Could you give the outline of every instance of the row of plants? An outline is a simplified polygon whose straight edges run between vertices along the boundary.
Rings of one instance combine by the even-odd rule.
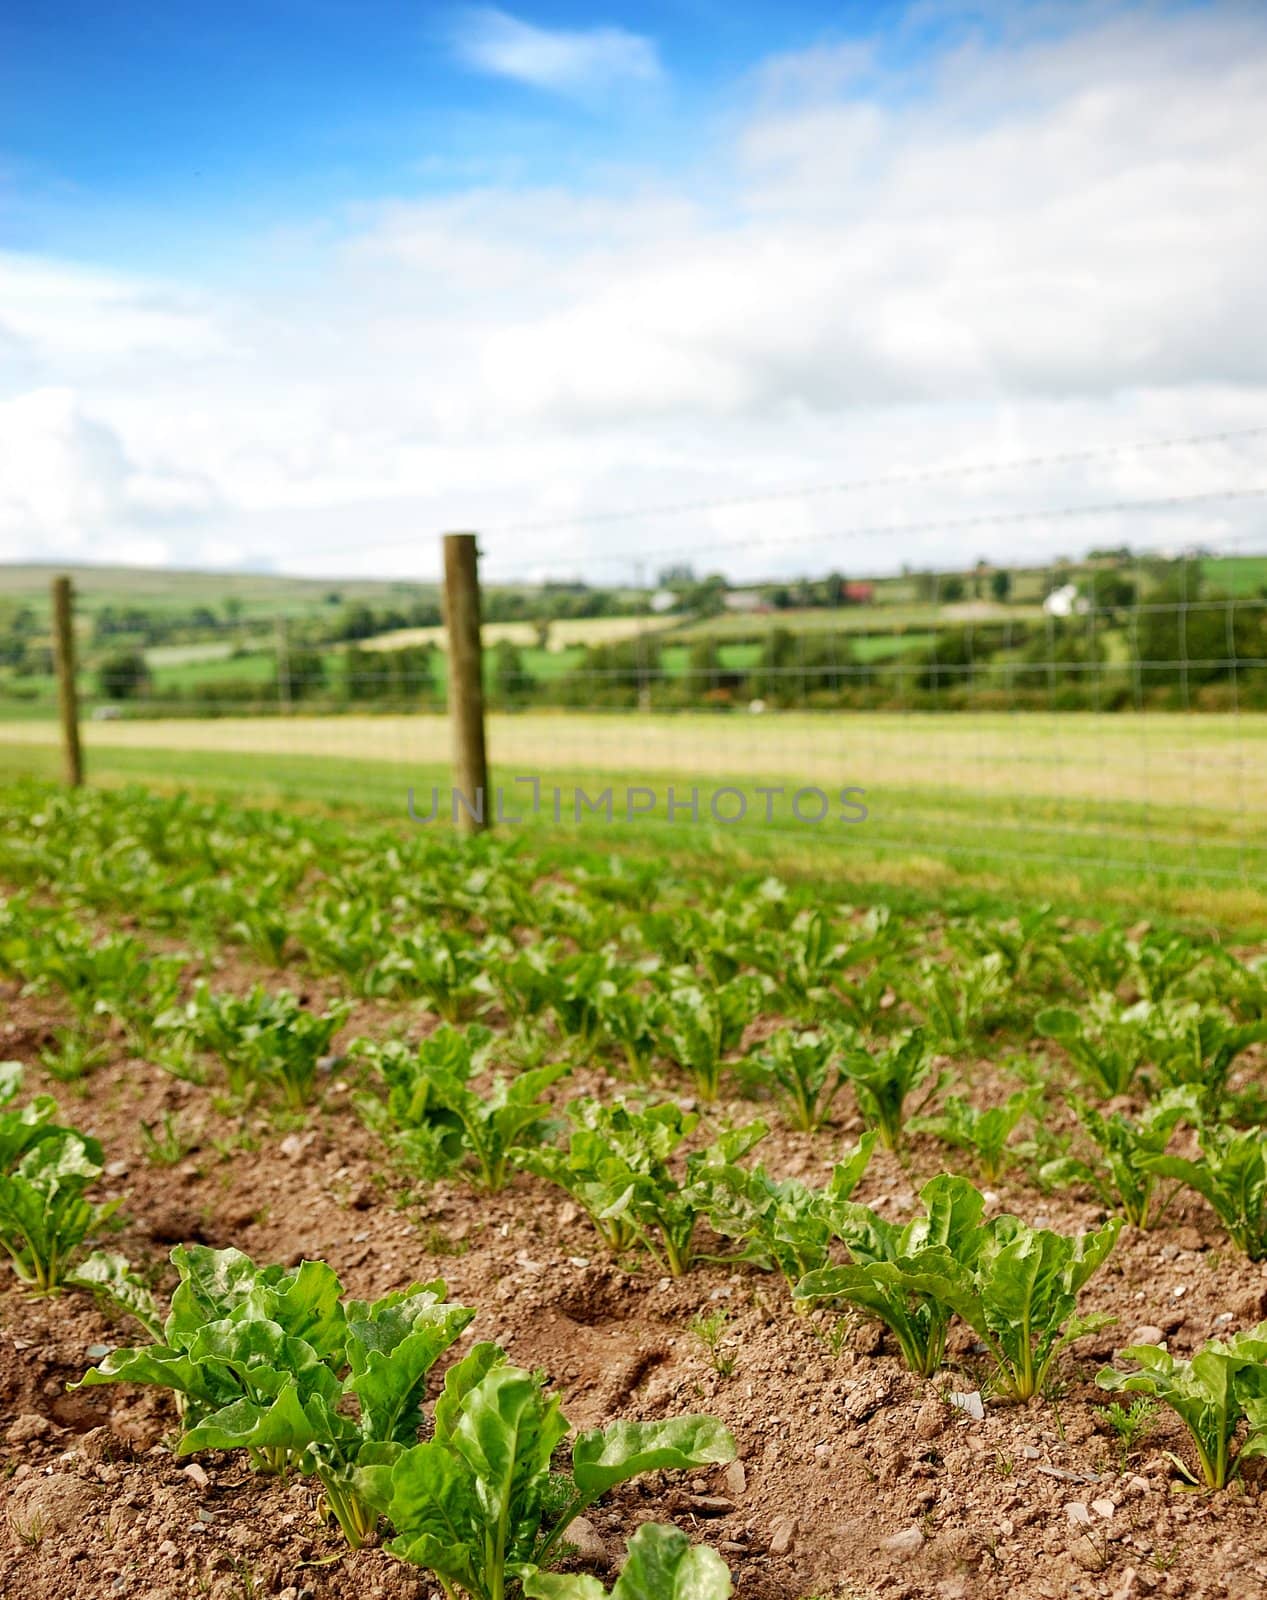
[[[438,1399],[424,1416],[429,1377],[475,1317],[475,1309],[448,1302],[443,1282],[415,1285],[368,1302],[348,1298],[330,1266],[307,1260],[294,1270],[258,1266],[240,1251],[181,1245],[171,1253],[179,1278],[161,1333],[151,1344],[116,1350],[85,1374],[80,1385],[132,1383],[159,1387],[175,1395],[181,1421],[176,1453],[241,1450],[258,1472],[316,1476],[328,1511],[354,1549],[387,1527],[386,1547],[401,1559],[431,1572],[449,1597],[461,1592],[474,1600],[502,1600],[510,1584],[544,1597],[572,1593],[578,1581],[548,1577],[547,1568],[565,1552],[569,1525],[607,1492],[632,1478],[658,1470],[699,1469],[732,1461],[736,1449],[730,1433],[712,1417],[691,1415],[643,1422],[623,1421],[576,1435],[542,1377],[517,1366],[493,1343],[478,1343],[447,1367]],[[693,1551],[678,1529],[651,1526],[634,1538],[621,1581],[624,1591],[669,1600],[689,1581],[706,1600],[719,1600],[730,1591],[725,1565],[713,1552]],[[560,1471],[555,1458],[571,1434],[570,1462]]]
[[[351,1052],[370,1063],[386,1085],[385,1106],[371,1107],[372,1119],[426,1176],[451,1168],[471,1153],[488,1188],[504,1182],[510,1143],[539,1143],[548,1122],[539,1097],[578,1059],[588,1059],[601,1043],[620,1041],[626,1072],[647,1083],[655,1062],[668,1060],[706,1103],[718,1095],[724,1067],[740,1090],[774,1105],[790,1125],[812,1132],[825,1126],[847,1085],[864,1120],[892,1150],[911,1132],[936,1136],[991,1182],[1020,1161],[1043,1187],[1079,1186],[1136,1227],[1158,1221],[1182,1185],[1205,1197],[1237,1246],[1257,1260],[1267,1253],[1267,1165],[1257,1090],[1228,1094],[1237,1059],[1267,1036],[1267,1021],[1235,1022],[1194,1002],[1136,1001],[1128,1007],[1050,1008],[1037,1014],[1038,1031],[1059,1041],[1079,1088],[1104,1100],[1132,1092],[1149,1095],[1137,1112],[1103,1108],[1066,1089],[1061,1096],[1077,1120],[1073,1133],[1052,1132],[1051,1077],[1022,1055],[1012,1061],[1031,1081],[1002,1104],[978,1109],[960,1094],[946,1094],[932,1114],[910,1116],[912,1097],[926,1106],[950,1081],[926,1027],[879,1038],[846,1021],[811,1029],[785,1027],[743,1054],[740,1040],[763,1004],[760,976],[731,971],[709,986],[669,988],[659,1031],[651,1026],[632,991],[620,988],[608,953],[552,964],[531,947],[501,965],[498,983],[519,1031],[510,1053],[565,1051],[553,1061],[496,1081],[487,1100],[473,1087],[486,1071],[497,1037],[482,1025],[442,1029],[416,1051],[398,1041]],[[147,1051],[184,1076],[198,1075],[197,1052],[218,1060],[230,1094],[242,1103],[270,1094],[296,1112],[310,1103],[350,1005],[338,999],[318,1014],[289,993],[257,985],[244,996],[216,995],[203,980],[180,1002],[183,956],[151,953],[131,934],[91,939],[86,930],[17,896],[5,908],[0,940],[0,969],[26,979],[27,988],[59,988],[81,1028],[95,1019],[118,1022],[134,1052]],[[90,1057],[60,1041],[44,1062],[56,1074],[73,1076]],[[1033,971],[1036,947],[1020,929],[1006,959],[1011,971]],[[1150,982],[1164,992],[1177,985],[1170,946],[1158,948]],[[823,969],[821,917],[807,924],[805,971]],[[1079,965],[1116,947],[1106,942],[1080,946]],[[873,956],[886,922],[875,918],[866,941]],[[1187,1130],[1195,1130],[1197,1148],[1173,1148]],[[553,1022],[539,1021],[548,994]],[[487,1129],[507,1129],[490,1148]]]

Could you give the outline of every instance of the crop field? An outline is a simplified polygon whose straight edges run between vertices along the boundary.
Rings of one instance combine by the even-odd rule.
[[[1267,1136],[1267,956],[1241,937],[1018,901],[967,908],[946,897],[900,902],[814,877],[510,832],[463,841],[446,832],[127,787],[67,792],[33,780],[0,788],[0,1240],[13,1270],[0,1291],[5,1520],[0,1594],[242,1596],[600,1600],[623,1559],[614,1600],[803,1600],[807,1596],[1253,1596],[1267,1580]]]

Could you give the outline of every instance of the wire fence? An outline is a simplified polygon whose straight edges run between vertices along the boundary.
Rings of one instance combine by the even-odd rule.
[[[855,586],[851,603],[809,605],[771,585],[713,595],[714,611],[634,615],[486,625],[482,665],[493,778],[487,797],[455,796],[449,774],[448,664],[443,627],[433,624],[348,639],[323,618],[251,616],[201,626],[199,638],[145,646],[80,614],[80,683],[90,765],[249,787],[260,782],[322,799],[364,796],[426,824],[450,821],[477,803],[495,825],[657,830],[664,840],[702,831],[821,854],[907,858],[1206,882],[1262,884],[1267,876],[1267,594],[1252,591],[1253,559],[1241,557],[1235,572],[1242,594],[1215,593],[1219,563],[1110,561],[1002,594],[991,569],[950,576],[915,575],[886,599]],[[53,710],[35,698],[0,725],[0,743],[36,745],[56,739]]]
[[[485,581],[482,678],[492,776],[485,796],[453,794],[447,641],[438,586],[403,579],[380,588],[378,606],[351,603],[334,579],[328,596],[280,611],[224,601],[209,578],[204,603],[182,611],[81,599],[77,622],[78,676],[90,770],[278,791],[323,800],[363,799],[427,825],[482,815],[507,829],[538,821],[588,832],[634,827],[669,843],[689,832],[862,861],[904,857],[911,871],[951,864],[1258,887],[1267,882],[1267,545],[1262,525],[1264,426],[1042,454],[491,526],[481,537]],[[814,532],[767,522],[784,504],[919,489],[1071,466],[1112,475],[1133,455],[1153,463],[1147,495],[1093,492],[1077,503],[986,505],[964,515],[866,516]],[[879,533],[897,558],[925,534],[1028,527],[1133,537],[1079,561],[914,570],[849,581],[829,566]],[[29,621],[26,635],[0,639],[0,756],[56,743],[56,691]],[[738,582],[683,566],[737,558],[781,572],[794,560],[819,576]],[[576,553],[580,528],[624,527],[609,548]],[[763,520],[746,540],[706,519],[741,512]],[[1216,464],[1224,481],[1192,486],[1194,464]],[[1181,556],[1140,553],[1164,532]],[[544,581],[579,567],[602,578]]]

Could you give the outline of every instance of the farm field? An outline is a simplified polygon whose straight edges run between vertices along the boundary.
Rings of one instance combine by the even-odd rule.
[[[628,1542],[681,1562],[680,1535],[703,1548],[691,1594],[721,1600],[723,1566],[741,1597],[1141,1594],[1248,1598],[1267,1576],[1261,1466],[1267,1386],[1267,1148],[1261,1131],[1267,1046],[1267,969],[1260,945],[1018,904],[991,910],[885,905],[817,883],[507,835],[479,839],[125,789],[66,793],[35,782],[0,789],[0,1235],[17,1271],[0,1292],[8,1548],[0,1558],[0,1593],[183,1595],[425,1596],[442,1581],[488,1600],[510,1562],[604,1578]],[[493,1461],[514,1459],[515,1518],[488,1520]],[[582,1435],[573,1457],[539,1391],[543,1383]],[[1205,1383],[1216,1398],[1194,1411],[1176,1385]],[[528,1594],[573,1594],[529,1577]]]
[[[1078,905],[1089,897],[1252,928],[1267,927],[1267,831],[1256,796],[1267,766],[1266,719],[1205,717],[1064,717],[779,716],[530,715],[489,717],[494,778],[509,791],[504,813],[516,815],[514,774],[537,774],[562,792],[560,830],[545,805],[517,831],[585,838],[614,849],[681,851],[858,881],[922,884],[931,890],[980,884]],[[264,718],[91,723],[84,730],[91,775],[99,782],[145,781],[309,807],[354,807],[378,818],[400,819],[411,785],[427,815],[433,789],[448,795],[447,727],[442,718],[411,717]],[[864,826],[806,826],[791,816],[788,784],[864,787],[869,813]],[[0,724],[0,769],[53,777],[59,760],[51,724]],[[753,826],[719,827],[710,822],[709,795],[721,786],[742,788]],[[701,794],[701,819],[669,820],[666,791],[688,775]],[[654,817],[618,816],[629,785],[648,785],[657,795]],[[613,821],[576,807],[576,789],[591,798],[613,788]],[[784,788],[766,819],[756,785]],[[827,730],[838,757],[833,765],[822,751]]]

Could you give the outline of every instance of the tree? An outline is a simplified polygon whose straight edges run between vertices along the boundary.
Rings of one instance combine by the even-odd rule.
[[[136,698],[149,686],[149,672],[142,651],[121,649],[113,652],[103,658],[98,668],[98,680],[101,693],[106,698],[112,700],[126,700]]]
[[[278,689],[285,699],[292,702],[315,696],[325,687],[325,659],[318,651],[302,648],[292,648],[286,654],[284,660],[279,660],[277,670]]]
[[[521,650],[509,640],[503,638],[495,646],[492,658],[492,697],[498,704],[511,705],[519,703],[529,697],[533,687],[533,681],[525,666]]]
[[[947,603],[954,603],[963,599],[965,594],[965,585],[962,577],[952,574],[943,578],[940,588],[940,598]]]
[[[1005,569],[996,569],[991,576],[991,591],[994,599],[1000,603],[1006,602],[1010,595],[1012,587],[1012,580],[1011,573]]]

